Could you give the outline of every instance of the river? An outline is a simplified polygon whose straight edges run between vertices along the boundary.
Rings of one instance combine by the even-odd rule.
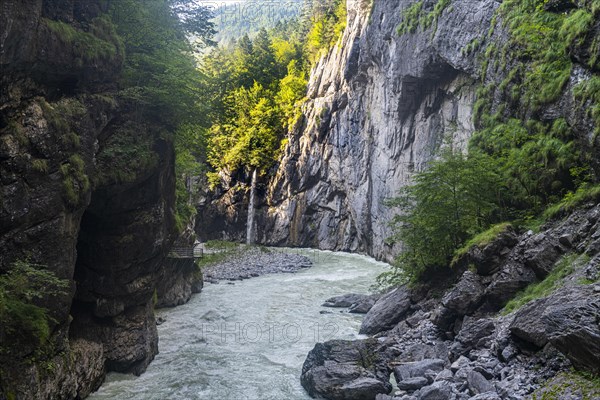
[[[320,307],[324,300],[332,296],[353,292],[367,294],[377,275],[386,270],[386,265],[364,256],[308,250],[302,250],[313,261],[314,266],[295,274],[273,274],[234,283],[208,284],[201,294],[194,296],[188,304],[172,309],[158,311],[157,316],[166,320],[159,328],[159,354],[141,377],[111,373],[99,391],[93,394],[89,399],[135,399],[272,400],[302,400],[310,398],[301,387],[299,378],[303,361],[315,343],[333,339],[356,339],[363,316]],[[332,313],[321,314],[321,310]]]

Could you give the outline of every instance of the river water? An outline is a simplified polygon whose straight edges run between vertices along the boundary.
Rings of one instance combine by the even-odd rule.
[[[277,274],[258,277],[231,285],[223,282],[217,285],[209,284],[187,304],[173,309],[157,311],[157,316],[167,320],[159,328],[159,354],[141,377],[111,373],[100,389],[90,399],[124,399],[155,400],[175,399],[238,400],[283,400],[310,399],[299,383],[301,368],[307,354],[313,348],[315,343],[333,339],[355,339],[360,337],[357,333],[363,316],[320,307],[324,300],[332,296],[353,292],[367,294],[377,275],[386,270],[386,265],[363,256],[308,250],[303,250],[315,266],[295,274]],[[331,314],[320,314],[328,310]]]

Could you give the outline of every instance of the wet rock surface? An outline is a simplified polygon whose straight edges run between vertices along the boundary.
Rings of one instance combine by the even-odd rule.
[[[249,249],[244,249],[229,255],[223,261],[208,265],[203,270],[205,281],[211,283],[217,283],[220,281],[237,281],[274,273],[294,273],[306,268],[310,268],[313,264],[308,257],[300,255],[261,249],[259,248],[253,248]]]

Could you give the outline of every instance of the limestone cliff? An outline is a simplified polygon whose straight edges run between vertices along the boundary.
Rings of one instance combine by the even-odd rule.
[[[37,299],[36,305],[49,309],[49,337],[41,340],[25,331],[18,332],[0,329],[0,398],[19,399],[83,398],[100,385],[107,371],[142,372],[157,352],[158,341],[152,301],[157,282],[165,273],[163,261],[174,234],[174,159],[172,142],[165,140],[160,122],[141,117],[135,105],[117,97],[117,85],[124,58],[122,45],[109,21],[104,17],[106,1],[46,0],[6,0],[0,6],[0,204],[0,273],[7,272],[16,261],[45,267],[70,285],[63,296]]]
[[[506,29],[496,11],[502,2],[493,0],[466,0],[447,2],[424,0],[421,8],[433,22],[429,27],[420,27],[413,32],[398,34],[405,10],[418,2],[386,0],[347,0],[348,24],[341,40],[312,70],[302,118],[290,133],[289,142],[273,179],[262,184],[262,201],[258,211],[259,241],[266,244],[316,247],[326,249],[364,252],[382,259],[391,259],[400,250],[384,243],[391,233],[388,223],[395,212],[384,205],[385,200],[409,183],[414,172],[421,171],[434,156],[446,138],[450,138],[454,146],[463,148],[476,129],[474,116],[478,88],[484,84],[497,87],[510,71],[510,61],[484,53],[488,44],[500,49],[509,43]],[[223,237],[239,240],[244,224],[248,196],[236,189],[210,196],[199,208],[201,216],[197,230],[203,238]],[[588,117],[573,105],[572,87],[590,72],[576,50],[570,50],[574,63],[571,79],[563,89],[563,96],[538,110],[536,117],[544,122],[564,116],[584,147],[590,143],[593,125]],[[527,118],[526,110],[513,103],[514,109],[504,108],[504,114]],[[498,93],[491,106],[494,112],[502,101],[503,93]]]

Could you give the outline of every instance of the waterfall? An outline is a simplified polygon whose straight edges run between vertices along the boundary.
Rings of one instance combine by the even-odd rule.
[[[248,209],[247,226],[247,234],[246,238],[247,244],[254,244],[255,239],[254,237],[255,229],[254,231],[255,209],[255,203],[257,174],[257,170],[255,168],[252,175],[250,197]]]

